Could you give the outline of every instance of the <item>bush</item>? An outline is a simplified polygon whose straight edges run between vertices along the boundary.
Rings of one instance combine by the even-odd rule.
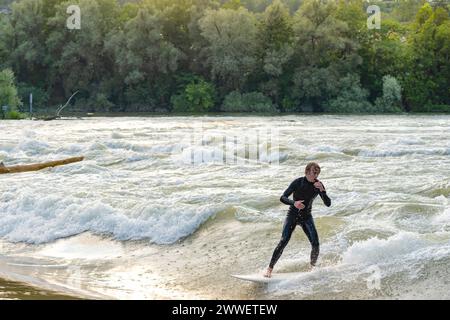
[[[428,112],[445,113],[450,113],[450,105],[444,105],[432,104],[428,104],[427,106],[426,104],[422,110],[424,112]]]
[[[10,69],[6,69],[0,72],[0,108],[5,105],[9,107],[11,111],[16,111],[20,103],[20,100],[17,93],[17,90],[14,84],[15,79],[14,78],[14,73]]]
[[[6,114],[6,119],[11,119],[15,120],[24,119],[26,116],[23,114],[17,111],[14,110],[7,113]]]
[[[277,108],[273,105],[271,100],[260,92],[256,92],[246,93],[242,94],[236,91],[233,91],[226,96],[222,105],[221,110],[227,112],[278,112]]]
[[[198,81],[189,83],[180,94],[174,95],[171,98],[171,102],[174,112],[206,112],[211,110],[214,105],[215,95],[215,89],[213,85],[203,80]]]
[[[368,94],[368,90],[361,88],[359,77],[356,75],[348,75],[342,79],[339,84],[340,92],[338,96],[325,104],[324,109],[325,112],[338,113],[370,113],[374,112],[374,108],[371,103],[367,100]]]
[[[95,97],[92,102],[96,111],[99,112],[105,112],[112,111],[114,107],[114,104],[108,100],[106,94],[102,93],[97,93]]]
[[[396,112],[402,112],[401,103],[401,93],[402,89],[396,78],[389,75],[383,77],[383,96],[376,99],[375,104],[376,112],[391,113]]]

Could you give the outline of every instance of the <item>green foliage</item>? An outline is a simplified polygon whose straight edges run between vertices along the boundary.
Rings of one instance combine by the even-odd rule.
[[[13,38],[14,31],[11,25],[9,17],[6,15],[0,14],[0,70],[7,68],[9,65],[11,54],[11,42]]]
[[[366,20],[363,21],[363,28],[355,32],[356,37],[360,46],[358,52],[364,62],[358,67],[362,85],[369,90],[369,101],[374,102],[376,98],[382,95],[383,76],[387,74],[398,74],[400,81],[405,73],[405,63],[407,51],[407,40],[409,36],[409,27],[394,20],[384,10],[381,14],[381,29],[368,29],[366,25]]]
[[[222,87],[228,91],[241,89],[244,85],[249,75],[256,68],[256,20],[255,16],[245,9],[241,7],[236,10],[227,9],[211,10],[207,10],[199,23],[201,34],[207,41],[205,49],[208,53],[208,58],[206,62],[211,69],[211,77]]]
[[[229,9],[236,10],[242,6],[241,1],[239,0],[227,0],[222,6],[223,9]]]
[[[0,70],[12,69],[19,85],[15,95],[13,86],[4,86],[2,94],[19,106],[19,100],[28,101],[29,92],[33,92],[36,107],[57,106],[65,102],[72,93],[78,90],[74,108],[85,111],[157,111],[170,110],[194,112],[216,111],[220,109],[220,101],[225,101],[222,107],[231,110],[275,110],[275,105],[288,112],[376,112],[445,110],[450,103],[450,30],[449,7],[444,1],[428,2],[424,0],[392,1],[338,0],[334,1],[312,0],[154,0],[131,1],[98,0],[22,0],[11,3],[12,14],[0,14]],[[81,7],[81,30],[66,29],[67,7],[73,3]],[[382,12],[381,29],[368,29],[366,8],[370,4],[380,5]],[[395,74],[395,79],[383,78]]]
[[[272,99],[277,104],[279,104],[283,94],[283,89],[288,85],[284,82],[290,78],[290,74],[286,70],[295,52],[294,47],[294,38],[293,21],[286,6],[278,0],[276,0],[265,9],[258,22],[258,28],[256,36],[256,65],[251,76],[251,81],[259,85],[247,85],[247,91],[253,91],[256,89]]]
[[[184,88],[183,92],[177,95],[172,96],[171,100],[174,112],[206,112],[211,110],[214,105],[215,95],[215,89],[213,85],[203,80],[198,80],[200,81],[190,83]]]
[[[95,109],[95,111],[113,111],[114,107],[114,104],[110,101],[109,101],[107,96],[103,93],[99,93],[94,97],[93,101],[93,105]]]
[[[32,86],[28,84],[24,83],[19,83],[17,87],[19,99],[25,103],[24,110],[27,110],[29,99],[30,94],[33,93],[33,109],[35,110],[39,108],[48,108],[48,93],[41,88]]]
[[[109,33],[105,42],[105,50],[113,59],[115,63],[118,86],[122,86],[124,90],[123,102],[127,105],[133,105],[133,109],[145,110],[149,111],[155,108],[155,104],[159,102],[165,107],[170,96],[170,90],[171,76],[177,71],[179,62],[182,57],[182,52],[164,38],[162,18],[155,14],[153,8],[144,6],[139,8],[137,15],[126,23],[123,29]]]
[[[373,113],[375,110],[373,106],[367,101],[368,95],[368,91],[362,88],[359,80],[358,76],[353,74],[345,77],[340,81],[339,86],[339,93],[336,98],[331,99],[328,104],[325,105],[324,111],[334,113]]]
[[[153,111],[157,106],[156,100],[154,99],[148,86],[146,86],[144,82],[140,84],[128,86],[125,90],[124,97],[124,102],[125,100],[127,105],[127,109],[135,112],[146,112]]]
[[[286,7],[279,0],[275,0],[265,11],[262,17],[262,20],[259,25],[258,35],[258,39],[264,51],[271,50],[280,50],[284,45],[293,43],[294,31],[292,25],[292,20]]]
[[[26,116],[23,114],[15,110],[14,110],[7,113],[5,118],[7,119],[16,120],[24,119]]]
[[[425,105],[421,112],[427,112],[444,113],[450,113],[450,105],[434,105],[428,104],[430,105]]]
[[[403,0],[405,1],[400,1],[398,2],[398,6],[392,10],[392,14],[390,16],[391,18],[395,18],[397,21],[402,22],[408,22],[414,20],[416,13],[424,3],[424,0]]]
[[[246,93],[242,94],[236,91],[233,91],[226,96],[222,106],[221,110],[227,112],[269,112],[273,113],[278,111],[269,98],[258,92]]]
[[[9,107],[11,111],[16,111],[18,106],[19,106],[20,102],[14,82],[15,81],[14,74],[11,69],[6,69],[0,72],[0,108],[5,105]]]
[[[110,95],[110,92],[104,92],[105,82],[109,82],[113,75],[113,59],[110,52],[105,51],[105,41],[110,31],[119,24],[120,10],[115,0],[78,0],[60,2],[53,7],[54,14],[48,21],[47,25],[49,34],[45,41],[49,54],[50,73],[49,85],[51,97],[58,97],[58,101],[51,101],[55,104],[60,104],[76,91],[82,91],[86,93],[86,106],[91,110],[91,102],[95,101],[98,94]],[[68,16],[66,12],[68,5],[79,4],[82,13],[80,30],[70,30],[65,27]]]
[[[447,10],[439,6],[434,9],[427,3],[420,9],[412,26],[414,32],[409,40],[409,48],[407,57],[409,69],[407,75],[402,82],[404,89],[406,102],[412,111],[422,111],[429,105],[450,104],[450,63],[450,23],[449,14]]]
[[[9,18],[11,27],[13,31],[13,37],[6,41],[10,52],[9,63],[17,77],[18,81],[23,82],[25,81],[34,85],[48,81],[46,80],[46,71],[48,66],[46,63],[46,51],[45,42],[47,34],[45,33],[46,25],[46,18],[43,14],[44,5],[47,0],[25,0],[12,3],[12,13]]]
[[[294,20],[294,28],[297,41],[294,57],[296,63],[292,78],[294,92],[293,96],[296,100],[296,105],[312,107],[312,111],[323,111],[324,106],[338,93],[337,85],[342,76],[348,73],[354,73],[361,61],[357,51],[357,43],[352,39],[348,37],[349,27],[347,23],[339,19],[337,15],[337,5],[331,1],[324,4],[319,0],[306,0],[295,15]]]
[[[401,93],[402,89],[396,78],[389,75],[383,77],[383,93],[382,97],[377,98],[375,102],[376,112],[390,113],[393,112],[401,112],[401,100],[402,98]]]

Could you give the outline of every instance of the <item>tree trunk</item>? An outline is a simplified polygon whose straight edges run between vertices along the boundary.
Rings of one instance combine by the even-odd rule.
[[[2,163],[0,165],[0,174],[13,173],[33,171],[37,171],[48,167],[52,167],[69,164],[71,163],[78,162],[84,160],[84,157],[75,157],[71,158],[68,158],[63,160],[59,160],[42,163],[26,165],[6,166]]]

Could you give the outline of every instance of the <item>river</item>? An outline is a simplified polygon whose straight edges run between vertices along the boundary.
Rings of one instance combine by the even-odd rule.
[[[0,277],[83,297],[127,299],[450,299],[450,115],[381,115],[359,116],[321,115],[287,115],[283,116],[113,117],[47,121],[0,121],[0,160],[9,165],[41,162],[82,155],[86,158],[82,162],[28,173],[0,175]],[[319,179],[323,182],[332,201],[331,207],[326,207],[318,196],[313,205],[313,213],[321,244],[318,266],[308,271],[310,244],[300,227],[296,230],[273,272],[300,272],[297,277],[277,283],[265,285],[239,281],[229,275],[262,272],[266,267],[279,240],[287,208],[278,199],[293,179],[304,175],[304,166],[311,161],[317,161],[322,169]]]

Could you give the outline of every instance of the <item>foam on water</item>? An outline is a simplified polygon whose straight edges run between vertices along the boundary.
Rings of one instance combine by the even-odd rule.
[[[221,210],[221,207],[210,205],[199,206],[180,203],[173,206],[160,205],[149,202],[145,202],[128,210],[121,210],[104,203],[100,200],[88,201],[70,196],[60,197],[55,195],[41,196],[29,189],[25,189],[15,194],[8,192],[2,194],[0,200],[0,236],[9,241],[16,242],[39,243],[45,243],[89,231],[95,234],[105,234],[119,240],[130,240],[145,239],[158,244],[170,244],[195,232],[201,224]]]
[[[356,242],[343,253],[342,258],[343,263],[354,264],[361,264],[384,263],[403,258],[403,256],[411,253],[427,246],[427,242],[420,238],[420,236],[414,233],[402,232],[386,239],[372,238],[364,241]]]
[[[199,117],[97,118],[64,122],[9,121],[2,124],[0,135],[0,160],[9,165],[32,163],[81,155],[86,156],[83,162],[30,173],[0,176],[0,238],[8,255],[33,253],[58,259],[112,260],[127,257],[129,265],[153,265],[152,258],[133,258],[127,246],[134,245],[147,254],[150,247],[160,255],[168,249],[167,269],[172,255],[184,245],[183,263],[172,276],[189,265],[199,274],[198,279],[206,279],[213,274],[224,274],[224,265],[236,258],[230,251],[229,238],[236,240],[233,244],[239,252],[249,247],[254,248],[245,258],[245,266],[250,269],[264,264],[273,250],[273,245],[278,242],[287,207],[279,202],[279,197],[293,179],[303,175],[304,164],[317,160],[323,169],[320,178],[324,183],[333,203],[330,208],[324,206],[318,196],[312,209],[321,240],[320,268],[304,274],[299,279],[256,294],[269,299],[287,293],[286,298],[367,297],[366,278],[370,276],[369,267],[376,265],[394,287],[407,288],[424,278],[436,283],[436,279],[425,273],[430,265],[440,270],[450,256],[450,220],[449,201],[450,143],[444,134],[450,127],[449,116],[321,116],[242,117]],[[308,263],[310,246],[299,227],[292,241],[297,244],[288,246],[277,267],[293,271]],[[246,158],[246,153],[253,152],[241,143],[246,141],[254,147],[258,131],[260,140],[265,140],[265,128],[277,130],[278,138],[259,145],[259,162]],[[140,286],[124,289],[139,297],[149,283],[140,283],[140,276],[125,268],[122,272]],[[201,260],[198,256],[211,243],[215,245]],[[203,129],[201,140],[191,141],[192,133],[196,134]],[[246,288],[227,283],[240,293]],[[92,247],[96,241],[103,248],[97,252]],[[81,241],[85,234],[94,240]],[[109,277],[118,279],[112,268]],[[211,219],[218,215],[227,219]],[[221,278],[219,286],[228,281]],[[214,231],[219,234],[213,241]],[[223,148],[224,141],[231,144]]]

